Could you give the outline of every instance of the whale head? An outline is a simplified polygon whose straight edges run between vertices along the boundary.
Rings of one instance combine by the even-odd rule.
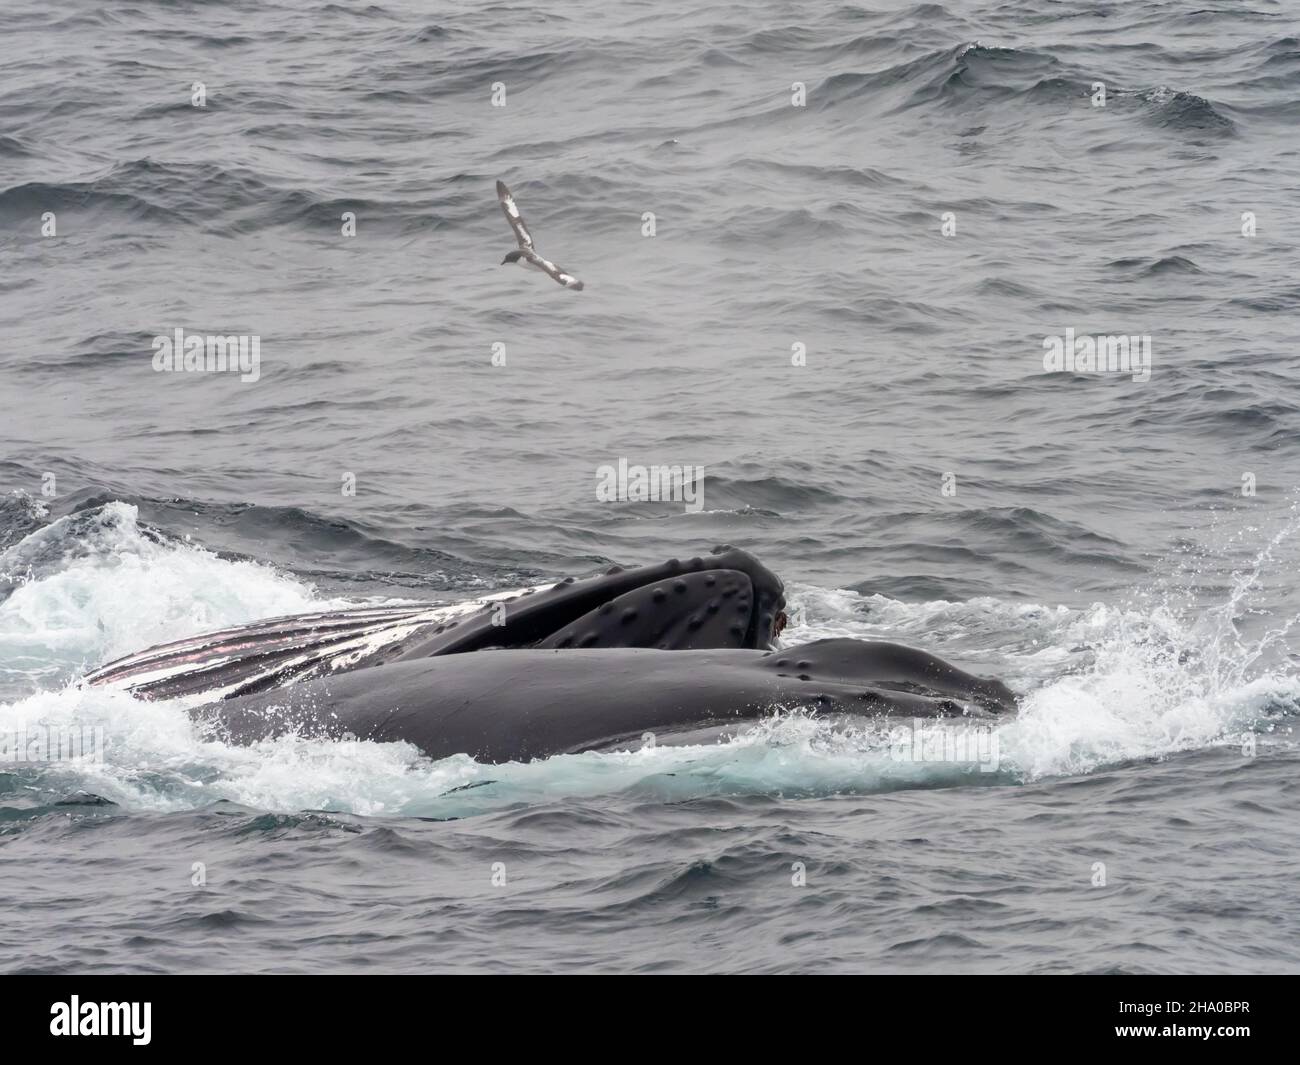
[[[579,581],[569,577],[553,586],[498,600],[457,619],[419,620],[413,607],[367,609],[277,618],[153,647],[102,666],[86,675],[87,684],[120,684],[143,698],[170,698],[220,690],[223,699],[287,686],[306,678],[399,661],[493,649],[550,649],[652,648],[663,649],[770,649],[784,622],[783,582],[745,551],[722,546],[707,556],[627,569],[618,566]]]
[[[783,582],[746,551],[720,546],[711,555],[633,568],[612,567],[604,573],[580,580],[569,578],[549,588],[531,591],[501,602],[446,627],[406,650],[400,657],[406,659],[494,648],[541,648],[546,649],[640,647],[663,649],[770,649],[784,622]]]

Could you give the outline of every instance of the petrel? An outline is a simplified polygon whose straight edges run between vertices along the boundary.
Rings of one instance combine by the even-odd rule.
[[[503,211],[515,235],[519,248],[507,254],[500,265],[515,263],[543,271],[560,284],[575,290],[582,290],[585,284],[550,261],[541,257],[534,249],[533,241],[510,190],[502,181],[498,180],[496,184],[497,195]]]

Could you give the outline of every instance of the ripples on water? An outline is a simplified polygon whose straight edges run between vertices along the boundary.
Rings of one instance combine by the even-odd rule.
[[[1065,3],[648,9],[618,5],[539,7],[168,3],[37,5],[21,0],[0,13],[0,371],[0,573],[0,729],[76,723],[106,729],[105,762],[0,771],[0,836],[10,897],[59,898],[30,940],[0,952],[6,970],[424,968],[1079,971],[1296,970],[1294,656],[1297,433],[1295,206],[1300,37],[1285,4]],[[723,540],[751,548],[790,581],[800,624],[789,636],[895,637],[1002,676],[1027,696],[1018,718],[999,727],[997,768],[899,762],[883,724],[837,732],[793,711],[723,746],[568,756],[519,767],[424,761],[405,747],[289,741],[235,749],[197,737],[181,709],[68,687],[85,667],[165,638],[274,614],[383,599],[458,600],[619,563],[695,553]],[[153,373],[151,339],[175,329],[262,336],[261,380]],[[1042,372],[1043,338],[1067,330],[1152,336],[1152,379]],[[595,502],[595,466],[618,460],[705,466],[705,508]],[[588,283],[580,295],[497,263],[512,244],[491,190],[500,177],[513,187],[542,249]]]

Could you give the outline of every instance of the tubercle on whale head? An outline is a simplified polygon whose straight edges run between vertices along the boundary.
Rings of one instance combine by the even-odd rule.
[[[771,649],[779,631],[777,620],[785,606],[782,581],[749,553],[727,547],[708,556],[628,568],[613,566],[599,575],[575,581],[568,579],[504,607],[499,603],[463,620],[456,633],[436,633],[404,650],[400,658],[418,658],[494,648],[581,649],[623,647],[670,649]]]

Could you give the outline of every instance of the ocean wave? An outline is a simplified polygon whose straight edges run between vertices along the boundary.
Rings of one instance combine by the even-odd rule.
[[[1205,273],[1203,269],[1190,259],[1180,255],[1168,255],[1156,258],[1133,257],[1116,260],[1106,264],[1107,268],[1123,272],[1135,277],[1156,277],[1168,274],[1183,275],[1191,275]]]
[[[1080,79],[1077,91],[1060,75],[1064,65],[1051,54],[1035,50],[995,46],[976,41],[925,54],[875,72],[833,74],[818,86],[815,96],[819,106],[832,107],[869,97],[897,112],[938,103],[959,103],[975,99],[986,102],[1024,97],[1035,93],[1053,97],[1073,91],[1083,94],[1087,85]]]
[[[125,191],[98,181],[72,182],[38,182],[25,183],[0,190],[0,217],[13,221],[37,217],[48,211],[104,212],[129,221],[147,221],[157,223],[183,221],[184,212],[168,208],[138,193]]]
[[[0,158],[10,159],[31,158],[36,157],[40,154],[32,145],[17,136],[6,134],[0,136]]]
[[[102,176],[81,181],[30,182],[0,190],[0,217],[31,217],[49,211],[92,215],[102,214],[122,222],[146,222],[157,226],[192,228],[223,236],[276,227],[320,227],[323,232],[336,233],[344,211],[351,211],[376,230],[385,231],[395,227],[404,232],[413,220],[422,228],[443,225],[448,219],[425,197],[403,200],[332,196],[311,188],[279,182],[252,169],[191,163],[160,162],[148,157],[118,163]],[[166,105],[163,113],[177,106]]]
[[[1157,127],[1174,131],[1229,136],[1236,134],[1235,123],[1207,99],[1192,93],[1163,86],[1137,92],[1137,97],[1144,106],[1144,113],[1147,120]]]

